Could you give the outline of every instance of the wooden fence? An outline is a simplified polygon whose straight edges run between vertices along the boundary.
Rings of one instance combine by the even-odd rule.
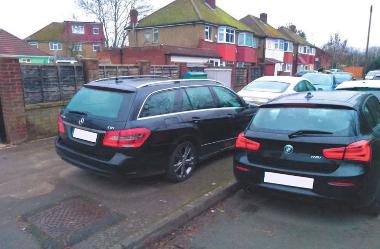
[[[150,73],[151,75],[166,76],[174,79],[178,79],[180,77],[179,72],[179,66],[175,65],[151,65],[150,69]]]
[[[101,65],[103,64],[99,65],[99,78],[105,78],[121,76],[130,76],[139,75],[140,73],[140,69],[138,65],[114,65],[116,64],[108,65]]]
[[[24,91],[24,96],[25,104],[35,104],[47,102],[64,101],[70,99],[84,83],[84,79],[83,66],[79,64],[69,65],[57,65],[59,64],[49,65],[22,64],[21,69]]]

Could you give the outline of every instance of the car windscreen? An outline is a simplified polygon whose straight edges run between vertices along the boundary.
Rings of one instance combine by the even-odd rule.
[[[331,86],[333,82],[332,81],[332,77],[330,75],[316,74],[307,74],[303,75],[303,77],[309,80],[312,84],[316,85]]]
[[[272,81],[254,81],[245,87],[243,90],[250,91],[267,92],[280,93],[284,92],[288,88],[290,84],[289,83]]]
[[[129,104],[132,100],[134,93],[128,92],[121,92],[108,90],[87,88],[88,87],[83,87],[72,99],[65,109],[66,112],[82,113],[96,118],[103,119],[120,120],[125,118],[125,112],[127,112],[123,106],[129,106]],[[122,112],[121,110],[125,110]]]
[[[356,111],[349,109],[339,109],[320,107],[270,107],[268,108],[260,108],[251,123],[249,128],[249,130],[278,133],[285,133],[289,134],[301,130],[318,131],[333,133],[329,136],[351,136],[356,134],[355,130],[355,121]]]
[[[351,81],[352,79],[352,75],[350,74],[334,74],[336,81],[337,84],[339,84],[346,81]]]

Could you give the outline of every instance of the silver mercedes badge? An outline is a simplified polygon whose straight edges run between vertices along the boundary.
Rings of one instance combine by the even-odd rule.
[[[284,148],[284,153],[290,155],[288,154],[292,154],[294,151],[294,147],[291,145],[286,145]]]

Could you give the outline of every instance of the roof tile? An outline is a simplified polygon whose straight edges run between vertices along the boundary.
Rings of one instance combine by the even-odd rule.
[[[24,56],[49,56],[48,54],[36,48],[29,45],[26,41],[22,40],[2,29],[0,29],[0,55]]]

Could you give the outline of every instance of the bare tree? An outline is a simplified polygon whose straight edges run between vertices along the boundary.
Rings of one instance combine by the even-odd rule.
[[[140,16],[144,16],[152,10],[152,7],[147,0],[77,0],[77,5],[82,9],[88,14],[94,16],[99,22],[103,23],[104,27],[106,45],[108,48],[113,47],[122,47],[126,45],[127,37],[128,33],[126,29],[130,23],[130,12],[133,8],[139,11]]]
[[[345,65],[347,56],[348,54],[347,40],[343,40],[338,32],[334,34],[330,35],[329,41],[323,46],[323,50],[324,50],[330,54],[331,54],[332,58],[332,66],[336,68],[342,65]]]

